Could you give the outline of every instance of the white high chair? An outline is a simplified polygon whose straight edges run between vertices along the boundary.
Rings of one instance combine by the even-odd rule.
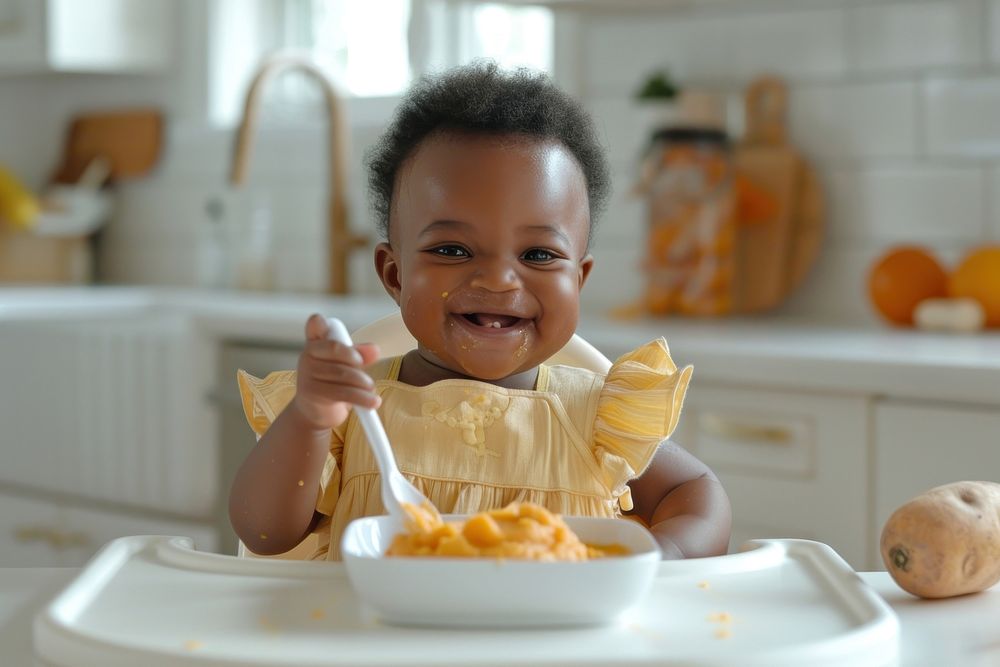
[[[396,311],[363,326],[351,333],[351,338],[356,342],[375,343],[379,345],[381,356],[385,357],[402,355],[416,348],[416,341],[404,325],[400,312]],[[598,350],[575,333],[564,346],[547,360],[547,365],[562,365],[578,367],[606,374],[612,362]],[[291,550],[274,556],[259,556],[248,550],[241,540],[238,545],[238,556],[286,559],[302,559],[312,552],[311,535]]]

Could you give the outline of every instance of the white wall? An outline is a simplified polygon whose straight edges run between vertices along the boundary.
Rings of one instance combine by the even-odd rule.
[[[682,83],[737,94],[752,76],[769,70],[790,80],[793,139],[818,168],[829,197],[828,235],[821,259],[805,285],[784,308],[784,313],[851,322],[872,319],[862,293],[869,262],[890,243],[915,242],[930,245],[951,261],[969,246],[1000,235],[1000,0],[895,1],[891,0],[742,0],[693,0],[687,9],[586,13],[573,22],[579,41],[574,48],[560,45],[560,61],[576,58],[576,83],[568,85],[594,112],[609,147],[617,190],[594,247],[598,265],[584,295],[592,311],[638,296],[641,279],[637,267],[644,221],[642,203],[627,196],[642,138],[642,119],[629,98],[644,74],[666,65]],[[232,130],[210,129],[202,120],[207,104],[205,5],[201,0],[182,0],[176,69],[154,77],[29,77],[0,79],[0,162],[15,167],[38,187],[56,164],[61,134],[70,115],[78,110],[144,104],[160,104],[171,122],[163,161],[149,178],[120,188],[120,210],[102,238],[103,279],[110,281],[184,285],[196,283],[196,241],[207,219],[204,208],[210,197],[222,197],[236,222],[247,209],[251,191],[267,193],[274,207],[279,289],[319,291],[325,280],[325,141],[321,123],[291,134],[264,130],[258,138],[247,192],[233,193],[225,183],[232,146]],[[371,230],[363,188],[362,152],[380,128],[377,122],[354,131],[349,150],[352,222],[357,230]],[[361,292],[378,292],[367,253],[356,253],[352,271]]]
[[[233,127],[211,127],[207,120],[211,100],[208,27],[213,5],[207,0],[177,0],[175,64],[169,71],[151,75],[73,75],[49,74],[0,77],[0,163],[12,168],[32,189],[41,190],[58,163],[64,134],[73,115],[83,112],[143,106],[160,107],[168,122],[161,160],[149,176],[117,185],[116,214],[97,239],[98,277],[101,282],[179,285],[197,285],[197,244],[207,222],[206,205],[213,198],[224,202],[234,255],[245,230],[246,218],[253,202],[263,197],[273,208],[277,288],[292,291],[321,291],[326,283],[325,230],[327,214],[327,148],[325,124],[318,121],[293,132],[275,132],[264,125],[255,138],[248,185],[236,191],[227,184],[235,133]],[[349,147],[351,224],[360,231],[370,229],[364,192],[361,152],[381,127],[355,119]],[[369,253],[362,251],[355,254],[351,269],[358,292],[377,292]],[[322,121],[322,109],[316,108],[316,117]]]
[[[628,99],[645,73],[664,66],[683,84],[738,94],[753,76],[772,71],[790,82],[790,111],[793,140],[818,168],[828,197],[828,228],[822,256],[807,282],[783,309],[784,313],[845,321],[867,321],[873,319],[863,293],[866,274],[872,260],[890,244],[907,242],[928,245],[953,263],[968,247],[1000,236],[1000,0],[889,1],[885,0],[742,1],[696,0],[690,10],[587,14],[583,22],[583,96],[603,127],[613,159],[618,193],[597,242],[598,262],[594,277],[597,301],[612,303],[619,289],[633,293],[639,288],[639,277],[622,287],[621,268],[635,266],[639,258],[643,206],[625,195],[640,147],[642,119]]]

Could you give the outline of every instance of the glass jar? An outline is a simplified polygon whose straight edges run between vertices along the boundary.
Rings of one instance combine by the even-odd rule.
[[[648,239],[644,265],[646,276],[644,307],[651,314],[720,315],[732,312],[736,230],[734,171],[729,141],[724,131],[717,129],[673,127],[656,131],[647,159],[646,193],[648,205]]]

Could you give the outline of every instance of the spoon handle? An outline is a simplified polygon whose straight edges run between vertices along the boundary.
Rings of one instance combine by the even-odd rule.
[[[376,410],[355,405],[354,409],[362,426],[381,473],[382,483],[381,493],[384,506],[392,514],[401,516],[405,514],[400,500],[394,492],[391,481],[398,478],[405,482],[398,468],[386,433]],[[331,317],[326,319],[329,331],[327,338],[349,346],[354,344],[345,326],[339,319]]]

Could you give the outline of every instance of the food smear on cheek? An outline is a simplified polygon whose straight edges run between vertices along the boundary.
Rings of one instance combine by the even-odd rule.
[[[396,535],[386,552],[387,557],[442,557],[511,559],[543,561],[583,561],[629,553],[622,545],[590,545],[582,542],[559,516],[536,504],[515,502],[501,508],[477,514],[463,522],[444,522],[433,507],[403,504],[407,513],[406,532]]]
[[[528,334],[527,329],[522,329],[518,332],[522,337],[522,341],[520,345],[516,351],[514,356],[519,359],[523,357],[526,353],[528,349]]]

